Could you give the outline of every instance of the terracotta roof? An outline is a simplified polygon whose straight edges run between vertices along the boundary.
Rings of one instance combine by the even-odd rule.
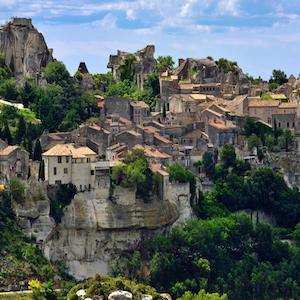
[[[225,130],[227,130],[232,129],[237,127],[235,126],[227,126],[224,124],[212,122],[209,122],[209,126],[210,125],[218,129]]]
[[[7,147],[3,149],[0,153],[1,156],[5,156],[10,154],[11,153],[15,150],[21,147],[17,146],[7,146]]]
[[[280,108],[297,108],[297,103],[295,102],[284,102],[280,104],[279,107]]]
[[[163,176],[168,176],[169,174],[161,164],[151,164],[151,168],[153,172],[156,172],[162,175]]]
[[[100,108],[103,108],[104,106],[104,101],[99,101],[101,102],[98,102],[97,106]]]
[[[141,134],[133,130],[127,130],[125,131],[124,131],[118,134],[119,135],[125,134],[126,133],[130,133],[128,134],[133,135],[137,137],[141,137]]]
[[[190,96],[196,100],[206,100],[207,96],[204,94],[191,94]]]
[[[256,121],[262,124],[271,128],[272,128],[272,125],[264,121],[259,119],[259,120]]]
[[[200,156],[204,154],[205,152],[205,150],[193,150],[190,154],[190,156]]]
[[[188,138],[201,137],[203,133],[201,130],[197,129],[195,130],[194,130],[188,133],[181,137],[182,138]]]
[[[133,148],[135,149],[139,149],[144,150],[145,154],[150,157],[153,158],[171,158],[171,156],[165,153],[163,153],[159,151],[154,147],[152,146],[147,146],[137,145]]]
[[[278,107],[279,105],[279,101],[275,100],[253,100],[255,101],[251,101],[248,106],[251,107]]]
[[[102,100],[104,100],[104,97],[99,95],[94,95],[94,98]]]
[[[72,158],[84,158],[92,155],[96,155],[96,153],[89,148],[87,147],[77,147],[79,148],[74,147],[74,144],[57,144],[49,150],[43,153],[42,155],[45,156],[72,156]]]
[[[171,144],[172,142],[169,140],[163,137],[156,133],[154,133],[154,137],[161,141],[165,143]]]
[[[223,115],[208,108],[203,111],[205,112],[206,111],[215,115],[219,117],[222,117]]]

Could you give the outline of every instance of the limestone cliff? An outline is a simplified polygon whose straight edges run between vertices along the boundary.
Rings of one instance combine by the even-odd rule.
[[[36,77],[42,67],[45,67],[48,63],[53,61],[52,52],[47,46],[43,36],[31,23],[31,19],[19,18],[14,18],[1,28],[0,29],[0,53],[4,53],[6,57],[6,61],[18,81],[22,81],[25,76],[30,77]]]
[[[75,196],[70,205],[65,208],[62,222],[56,226],[49,216],[49,201],[45,199],[36,202],[32,202],[22,207],[17,207],[17,215],[22,219],[20,223],[27,235],[35,235],[46,257],[53,261],[64,259],[67,263],[71,274],[77,278],[82,279],[92,276],[97,273],[108,274],[109,266],[115,257],[125,251],[135,250],[143,240],[150,238],[155,234],[169,229],[173,226],[180,224],[192,216],[192,212],[189,201],[190,195],[189,184],[170,184],[166,187],[167,200],[162,201],[154,200],[150,203],[145,203],[141,200],[135,198],[135,191],[128,189],[116,188],[111,198],[106,196],[97,189],[90,192],[79,193]]]
[[[134,66],[135,75],[134,76],[134,80],[141,89],[143,89],[144,81],[148,75],[154,73],[156,70],[157,63],[154,57],[155,46],[151,45],[147,45],[144,49],[138,51],[132,54],[130,53],[118,50],[117,55],[110,55],[109,62],[107,67],[112,69],[112,73],[114,78],[118,81],[120,81],[120,66],[124,63],[124,59],[129,56],[133,55],[135,59]]]

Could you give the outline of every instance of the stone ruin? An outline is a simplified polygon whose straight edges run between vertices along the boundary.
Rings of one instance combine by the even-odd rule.
[[[157,63],[154,57],[155,47],[154,45],[147,45],[145,48],[134,53],[130,53],[118,50],[117,55],[110,55],[109,62],[107,67],[112,69],[112,74],[116,81],[120,82],[120,66],[124,63],[124,59],[129,56],[132,55],[135,57],[134,68],[135,71],[134,80],[139,88],[143,89],[144,85],[144,81],[145,81],[148,75],[153,73],[156,71]]]

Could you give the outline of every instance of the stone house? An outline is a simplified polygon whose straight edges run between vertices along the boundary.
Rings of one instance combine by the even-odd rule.
[[[141,101],[136,101],[138,102],[133,101],[130,103],[131,111],[131,118],[134,123],[138,124],[142,124],[148,120],[150,116],[150,108],[145,102]]]
[[[1,180],[4,184],[13,177],[17,177],[26,180],[28,175],[29,161],[29,153],[18,146],[8,146],[0,152],[0,168]]]
[[[208,142],[207,136],[205,133],[198,129],[196,129],[184,135],[179,138],[179,144],[187,146],[192,146],[193,148],[198,150],[206,148],[206,146]]]
[[[132,149],[135,145],[144,143],[143,142],[143,138],[141,134],[136,131],[132,130],[127,130],[117,134],[115,138],[117,143],[123,143],[127,145],[129,149]]]
[[[98,154],[105,153],[107,147],[111,144],[113,137],[110,131],[107,130],[95,124],[91,124],[89,125],[81,125],[79,128],[72,131],[72,142],[76,143],[82,146],[87,146],[91,149]]]
[[[111,146],[106,149],[106,159],[109,161],[119,160],[121,155],[128,151],[128,146],[124,143],[118,143]]]
[[[72,183],[77,186],[77,190],[81,191],[94,188],[95,176],[95,171],[96,153],[87,147],[77,147],[73,144],[58,144],[49,150],[43,153],[42,156],[45,166],[45,180],[47,180],[49,185],[64,184]]]
[[[151,163],[157,163],[161,164],[165,166],[171,162],[171,158],[173,158],[168,154],[161,152],[154,146],[150,146],[146,145],[145,146],[139,145],[137,145],[133,148],[135,149],[139,149],[143,150],[145,154],[149,159]]]
[[[288,123],[289,121],[290,128],[294,127],[292,126],[293,122],[295,122],[293,115],[296,113],[297,109],[297,104],[296,102],[292,102],[282,103],[280,101],[276,100],[254,100],[249,103],[249,116],[257,118],[271,125],[275,125],[272,123],[273,115],[283,115],[285,114],[290,116],[292,118],[288,121],[287,119],[289,117],[280,117],[282,120],[282,122],[285,122],[287,128],[287,121]]]
[[[18,177],[22,179],[27,179],[29,164],[29,153],[18,146],[6,146],[0,153],[0,169],[1,177],[6,179],[8,180],[13,177]]]
[[[101,114],[104,114],[104,116],[114,114],[129,120],[131,119],[131,109],[130,104],[131,100],[128,98],[116,96],[111,96],[113,97],[105,97],[104,102],[104,109],[101,110]]]
[[[224,123],[217,123],[211,120],[208,124],[207,129],[207,133],[211,142],[214,146],[216,148],[222,148],[224,144],[228,144],[237,145],[238,139],[238,131],[236,127],[236,126],[230,124]]]

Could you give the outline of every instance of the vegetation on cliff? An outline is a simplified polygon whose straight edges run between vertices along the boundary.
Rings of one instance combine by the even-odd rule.
[[[8,289],[13,290],[20,290],[20,287],[27,288],[27,282],[33,279],[37,279],[43,282],[52,282],[58,287],[67,288],[73,285],[72,278],[65,273],[65,268],[63,264],[53,264],[46,259],[39,248],[34,245],[34,242],[24,235],[21,231],[19,227],[11,205],[11,198],[7,192],[3,191],[0,194],[0,289],[4,290]]]

